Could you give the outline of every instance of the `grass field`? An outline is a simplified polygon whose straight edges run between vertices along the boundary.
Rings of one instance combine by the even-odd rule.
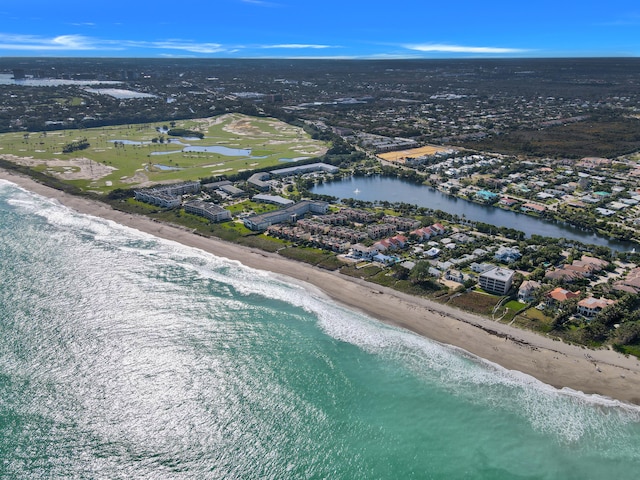
[[[452,297],[449,303],[451,305],[460,308],[464,310],[483,315],[490,315],[493,309],[498,302],[500,298],[496,296],[484,294],[476,292],[469,292],[456,297]]]
[[[271,118],[255,118],[234,113],[218,117],[171,122],[101,127],[89,129],[23,133],[9,133],[0,135],[0,156],[15,163],[25,165],[68,182],[82,189],[104,193],[116,188],[127,188],[171,181],[196,179],[273,166],[288,167],[288,162],[323,155],[327,149],[326,143],[311,139],[302,129]],[[204,139],[171,137],[162,128],[181,128],[203,133]],[[84,139],[90,144],[88,148],[70,153],[63,153],[64,147]]]
[[[444,152],[449,150],[449,148],[438,146],[427,145],[419,148],[396,151],[378,154],[377,156],[385,160],[403,163],[406,158],[416,158],[422,156],[426,156],[433,155],[440,152]]]

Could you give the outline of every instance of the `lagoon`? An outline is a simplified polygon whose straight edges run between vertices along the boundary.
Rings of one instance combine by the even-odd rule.
[[[221,155],[228,156],[251,156],[251,149],[238,149],[230,148],[222,146],[190,146],[183,149],[184,152],[196,152],[217,153]]]
[[[446,194],[432,187],[416,184],[394,177],[369,176],[365,177],[352,177],[336,181],[316,185],[311,190],[314,194],[329,195],[343,199],[352,198],[370,202],[383,201],[408,203],[457,215],[471,221],[512,228],[522,231],[528,236],[537,235],[574,240],[589,244],[605,246],[617,251],[629,251],[639,246],[632,242],[616,241],[600,235],[588,232],[564,223],[546,220],[487,205],[482,205]]]

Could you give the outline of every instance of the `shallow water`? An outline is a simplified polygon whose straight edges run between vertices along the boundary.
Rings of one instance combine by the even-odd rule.
[[[627,478],[640,468],[640,409],[597,397],[556,390],[525,375],[510,372],[454,349],[379,323],[266,273],[96,218],[75,213],[57,203],[0,181],[0,478],[34,479],[55,478],[260,478]]]

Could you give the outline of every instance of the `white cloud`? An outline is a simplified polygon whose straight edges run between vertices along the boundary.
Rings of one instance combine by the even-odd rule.
[[[404,47],[411,50],[423,52],[433,52],[456,53],[500,54],[513,53],[521,53],[527,51],[527,50],[515,48],[491,47],[471,46],[467,46],[443,44],[423,44],[421,45],[405,45]]]
[[[28,35],[4,34],[0,33],[0,49],[8,50],[35,51],[56,51],[79,50],[91,50],[96,48],[94,41],[88,37],[77,35],[63,35],[55,37],[44,37]]]
[[[31,35],[7,34],[0,33],[0,50],[29,51],[84,51],[88,50],[101,51],[107,51],[122,50],[126,48],[137,48],[171,50],[177,50],[202,54],[224,53],[229,49],[220,44],[207,42],[203,43],[179,40],[154,41],[156,42],[125,40],[104,40],[78,35],[62,35],[54,37],[46,37]]]
[[[136,46],[158,49],[179,50],[197,53],[206,54],[226,52],[227,48],[220,44],[214,43],[200,43],[176,40],[167,40],[169,41],[147,42],[138,42]]]
[[[265,49],[318,49],[333,48],[329,45],[307,44],[276,44],[272,45],[263,45],[258,48]]]

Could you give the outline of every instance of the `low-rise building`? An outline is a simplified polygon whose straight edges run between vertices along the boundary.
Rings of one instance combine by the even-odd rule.
[[[230,211],[212,203],[206,202],[200,200],[196,200],[184,204],[185,212],[192,213],[205,217],[214,222],[220,222],[226,220],[230,220],[232,217]]]
[[[193,181],[191,182],[185,182],[176,184],[166,185],[134,191],[134,198],[138,200],[165,208],[175,208],[180,206],[182,202],[181,196],[187,194],[192,194],[200,192],[201,185],[199,181]]]
[[[282,177],[291,175],[295,175],[317,171],[321,171],[334,174],[339,172],[339,168],[329,164],[323,163],[312,163],[314,164],[300,165],[296,166],[287,168],[272,170],[270,173],[273,175]]]
[[[479,277],[479,284],[481,288],[494,294],[505,295],[511,287],[515,273],[513,270],[504,268],[497,267],[493,269],[482,273]]]
[[[283,206],[291,205],[295,203],[294,201],[277,195],[257,194],[252,197],[252,201],[258,202],[267,203]]]
[[[246,182],[259,190],[266,191],[270,190],[271,186],[267,181],[270,177],[270,174],[266,172],[259,172],[252,175]]]
[[[300,217],[310,212],[321,214],[326,214],[328,211],[328,203],[324,202],[304,200],[279,210],[245,218],[243,222],[246,227],[252,230],[257,231],[266,230],[269,226],[287,221],[294,222]]]

